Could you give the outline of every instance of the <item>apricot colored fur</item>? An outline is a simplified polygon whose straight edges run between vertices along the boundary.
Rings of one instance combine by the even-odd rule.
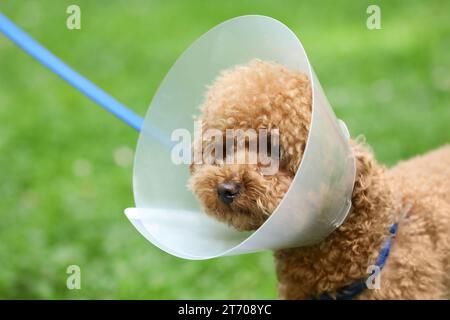
[[[386,265],[382,271],[380,289],[366,289],[357,299],[450,299],[450,145],[399,164],[390,170],[377,163],[370,149],[363,142],[351,140],[357,163],[357,176],[352,197],[352,210],[345,222],[324,240],[313,246],[279,250],[274,253],[281,299],[306,299],[324,292],[333,293],[336,289],[368,276],[367,268],[374,263],[393,223],[398,222],[398,230]],[[302,158],[311,118],[311,91],[309,79],[305,75],[291,71],[277,64],[256,60],[223,72],[209,89],[200,116],[204,128],[216,128],[223,132],[227,129],[241,129],[278,128],[280,132],[281,161],[279,172],[271,176],[265,176],[260,173],[260,165],[227,165],[220,163],[192,165],[189,186],[199,199],[206,213],[240,230],[253,230],[258,228],[274,210],[289,186]],[[222,203],[217,196],[217,184],[224,181],[234,181],[243,185],[239,196],[229,205]]]

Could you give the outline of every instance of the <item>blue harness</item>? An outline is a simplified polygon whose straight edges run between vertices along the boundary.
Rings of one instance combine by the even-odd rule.
[[[367,287],[366,283],[366,279],[361,279],[351,284],[338,289],[334,294],[323,293],[318,296],[311,298],[314,300],[348,300],[352,299],[363,292]],[[392,243],[393,238],[397,232],[397,222],[391,226],[389,233],[389,237],[384,245],[380,251],[379,255],[376,261],[375,265],[378,266],[380,271],[382,270],[386,262],[389,255]]]

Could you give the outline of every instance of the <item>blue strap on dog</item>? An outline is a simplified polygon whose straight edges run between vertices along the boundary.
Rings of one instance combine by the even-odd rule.
[[[366,279],[362,279],[339,289],[333,294],[325,293],[311,299],[315,300],[349,300],[354,298],[358,295],[362,293],[367,287],[366,283]],[[375,264],[379,269],[381,271],[385,265],[391,249],[393,237],[396,235],[398,226],[396,222],[391,227],[389,231],[389,236],[385,244],[381,249],[378,257]]]

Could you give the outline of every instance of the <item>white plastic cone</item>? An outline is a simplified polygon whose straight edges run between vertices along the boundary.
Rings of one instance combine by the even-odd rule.
[[[149,108],[139,139],[136,154],[134,172],[134,191],[136,208],[128,208],[125,212],[130,221],[145,238],[163,250],[178,257],[190,259],[206,259],[220,256],[308,245],[321,241],[341,224],[349,212],[355,175],[355,160],[348,142],[348,132],[343,122],[337,120],[312,69],[302,45],[293,32],[277,20],[262,16],[244,16],[229,20],[215,27],[198,39],[177,61],[164,79]],[[203,213],[199,203],[186,186],[189,175],[188,165],[176,165],[171,160],[171,134],[175,129],[185,128],[193,132],[193,116],[199,112],[198,106],[202,103],[207,85],[211,84],[221,71],[239,64],[247,63],[254,59],[277,62],[288,68],[307,74],[312,81],[313,95],[313,108],[312,121],[305,151],[300,167],[286,195],[277,208],[263,225],[255,232],[239,232],[217,221]],[[158,139],[153,138],[155,131],[159,132]]]

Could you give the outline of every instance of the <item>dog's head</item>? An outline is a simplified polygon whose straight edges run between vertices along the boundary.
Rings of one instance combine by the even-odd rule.
[[[285,194],[300,164],[307,138],[311,115],[311,91],[310,80],[303,74],[289,70],[278,64],[256,60],[223,72],[208,89],[205,101],[201,107],[202,113],[200,117],[203,135],[199,141],[194,141],[194,152],[201,150],[202,162],[190,165],[191,175],[189,186],[200,201],[206,213],[240,230],[253,230],[258,228],[275,209]]]

